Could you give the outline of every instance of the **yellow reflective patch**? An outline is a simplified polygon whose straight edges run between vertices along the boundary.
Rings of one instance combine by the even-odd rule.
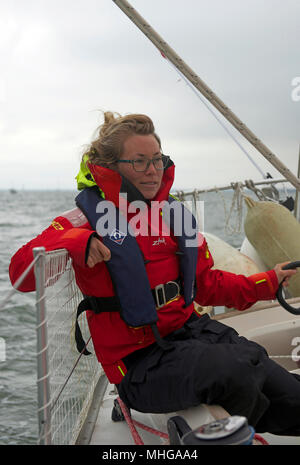
[[[179,295],[174,298],[168,301],[167,301],[165,305],[167,305],[172,302],[175,301],[179,300],[181,297],[181,295]]]
[[[169,198],[170,197],[178,201],[180,201],[180,199],[172,194],[169,194]]]
[[[207,248],[206,253],[206,259],[209,259],[210,255],[209,251],[208,250]]]
[[[156,309],[161,308],[171,303],[172,302],[179,300],[181,297],[181,295],[177,295],[177,296],[172,299],[171,298],[168,302],[167,300],[166,303],[161,307],[155,307],[158,308]]]
[[[266,282],[266,279],[263,279],[258,281],[254,284],[260,284],[258,283]]]
[[[125,376],[125,375],[121,367],[119,365],[118,368],[120,371],[123,377]]]
[[[51,223],[51,227],[52,226],[57,230],[64,230],[64,228],[61,224],[56,221],[54,221]]]

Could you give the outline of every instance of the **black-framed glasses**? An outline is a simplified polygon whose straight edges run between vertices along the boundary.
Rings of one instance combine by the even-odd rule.
[[[166,155],[162,154],[162,155],[152,158],[153,159],[142,158],[134,160],[124,160],[122,159],[117,161],[117,163],[128,163],[132,164],[133,168],[136,172],[142,172],[147,171],[150,166],[151,162],[152,163],[156,170],[163,170],[167,165],[170,157]]]

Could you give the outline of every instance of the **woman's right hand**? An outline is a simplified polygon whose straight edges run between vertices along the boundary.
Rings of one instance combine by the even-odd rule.
[[[92,237],[89,246],[89,252],[87,261],[87,265],[91,268],[95,266],[96,264],[101,262],[104,261],[108,261],[111,257],[111,253],[109,249],[98,239],[96,237]]]

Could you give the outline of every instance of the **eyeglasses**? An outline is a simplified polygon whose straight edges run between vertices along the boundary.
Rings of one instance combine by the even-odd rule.
[[[170,157],[163,154],[161,156],[150,159],[144,158],[133,160],[124,160],[122,159],[117,161],[117,163],[128,163],[132,164],[133,168],[136,172],[142,172],[147,171],[150,166],[151,162],[152,163],[156,170],[163,170],[167,165],[170,158]]]

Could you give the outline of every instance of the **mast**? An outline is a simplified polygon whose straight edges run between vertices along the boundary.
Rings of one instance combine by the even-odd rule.
[[[135,9],[131,6],[127,0],[112,0],[149,39],[158,49],[161,53],[169,59],[174,65],[204,96],[247,140],[285,177],[299,192],[300,190],[300,179],[295,176],[270,149],[259,140],[256,136],[217,96],[183,60],[179,56]]]

